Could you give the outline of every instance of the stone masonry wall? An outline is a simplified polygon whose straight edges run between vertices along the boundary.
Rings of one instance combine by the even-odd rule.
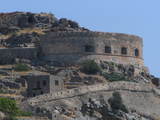
[[[0,64],[10,64],[14,62],[16,58],[27,59],[33,60],[34,59],[37,57],[37,48],[1,48],[0,51],[0,57],[1,55],[0,60]]]
[[[112,33],[92,32],[50,32],[41,38],[41,44],[42,52],[44,56],[45,60],[67,64],[71,64],[79,62],[86,59],[93,59],[99,61],[101,60],[106,61],[111,61],[124,64],[135,64],[143,66],[143,50],[142,52],[143,46],[142,40],[141,38],[137,36],[124,34],[116,33]],[[90,45],[94,47],[94,52],[86,52],[85,49],[85,45]],[[127,54],[122,56],[121,52],[121,48],[126,46],[127,50]],[[110,52],[112,53],[105,53],[105,46],[111,46],[112,51]],[[139,51],[139,55],[135,56],[134,50],[136,49],[140,50]]]
[[[118,82],[114,83],[114,82],[112,83],[104,84],[92,85],[88,86],[84,86],[77,88],[72,89],[64,90],[57,92],[52,93],[38,96],[30,99],[28,101],[29,104],[33,106],[42,103],[40,102],[44,103],[48,101],[50,101],[55,100],[68,98],[77,96],[85,94],[92,92],[104,91],[108,91],[123,90],[138,92],[152,92],[154,91],[159,97],[160,95],[159,91],[157,92],[153,87],[149,85],[145,85],[137,83],[127,82]]]

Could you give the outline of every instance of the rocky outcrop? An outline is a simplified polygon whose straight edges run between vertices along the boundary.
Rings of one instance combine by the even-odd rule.
[[[56,19],[52,14],[42,13],[36,14],[28,12],[15,12],[11,13],[1,13],[0,16],[0,30],[1,28],[0,32],[5,34],[10,32],[11,28],[15,28],[13,29],[15,30],[19,28],[36,27],[47,27],[52,25],[56,20]],[[3,29],[8,29],[8,31],[3,31]]]
[[[12,89],[19,89],[20,87],[21,86],[17,83],[13,81],[5,79],[1,80],[0,79],[0,83],[2,83],[6,86]]]
[[[21,12],[13,12],[11,13],[0,13],[0,33],[5,34],[12,33],[25,28],[31,28],[29,27],[35,28],[33,27],[44,28],[51,28],[51,31],[56,31],[54,32],[61,31],[89,31],[88,29],[81,27],[75,22],[71,20],[65,19],[67,18],[62,18],[58,20],[53,14],[43,13],[39,13]],[[49,30],[50,32],[50,29]]]
[[[58,20],[52,25],[51,31],[55,32],[60,31],[89,31],[89,30],[83,27],[80,27],[78,23],[74,21],[66,19],[67,18],[62,18]]]
[[[3,112],[0,111],[0,120],[5,120],[6,116]]]
[[[39,42],[39,35],[37,33],[33,32],[34,33],[29,33],[17,35],[13,34],[15,35],[13,35],[9,38],[5,40],[3,40],[2,39],[1,44],[3,44],[3,46],[8,47],[12,47],[10,48],[17,47],[35,47]]]
[[[107,104],[103,97],[99,100],[94,99],[90,98],[86,104],[84,103],[82,104],[81,111],[84,117],[85,116],[89,116],[91,120],[92,119],[109,120],[142,120],[140,119],[146,120],[150,120],[150,118],[142,115],[140,115],[135,112],[129,112],[129,111],[125,106],[123,103],[121,96],[119,93],[120,92],[114,92],[112,97],[108,100],[109,104]]]

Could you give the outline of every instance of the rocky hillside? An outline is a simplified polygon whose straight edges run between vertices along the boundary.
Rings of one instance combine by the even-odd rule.
[[[75,94],[77,95],[70,95],[66,93],[58,97],[54,93],[49,95],[43,95],[35,98],[29,99],[28,98],[28,103],[27,108],[28,106],[30,107],[26,109],[31,109],[34,113],[35,114],[40,115],[49,116],[56,120],[58,116],[60,118],[58,119],[67,120],[75,120],[73,119],[80,120],[134,120],[153,120],[157,118],[159,118],[160,102],[159,98],[160,96],[160,90],[157,89],[148,85],[136,83],[128,82],[117,82],[113,83],[110,83],[101,87],[101,89],[96,89],[97,85],[89,86],[85,93],[85,87],[81,87],[81,91],[76,90],[75,88],[76,93]]]
[[[49,63],[44,62],[40,60],[29,60],[17,58],[12,64],[0,64],[0,120],[76,120],[160,120],[160,79],[150,74],[146,67],[142,68],[137,66],[118,64],[111,62],[101,61],[99,64],[92,60],[73,66],[55,66]],[[40,36],[45,34],[50,31],[88,31],[88,29],[82,27],[76,22],[64,18],[58,19],[52,14],[44,13],[16,12],[11,13],[0,13],[0,48],[32,47],[39,46]],[[51,93],[41,95],[34,97],[27,97],[27,91],[28,87],[27,80],[22,76],[29,75],[34,75],[32,74],[40,75],[45,74],[55,76],[64,80],[64,89]]]
[[[0,42],[2,47],[25,47],[34,46],[38,43],[40,35],[42,35],[49,31],[56,31],[54,32],[61,31],[88,31],[88,29],[81,27],[80,27],[78,23],[71,20],[69,20],[65,18],[57,19],[53,14],[43,13],[35,14],[37,13],[23,12],[15,12],[11,13],[1,13],[0,16]]]
[[[12,13],[1,13],[0,16],[0,32],[3,33],[9,33],[9,32],[23,28],[34,27],[48,27],[52,25],[57,19],[53,16],[55,15],[44,13],[36,14],[28,12],[27,13],[23,12],[14,12]]]
[[[136,67],[129,65],[124,65],[107,62],[103,62],[99,64],[94,63],[93,62],[91,66],[87,66],[83,64],[78,66],[66,67],[60,67],[45,65],[38,65],[36,66],[29,63],[27,64],[31,69],[26,72],[20,72],[12,73],[12,69],[15,66],[9,66],[1,69],[1,75],[3,76],[0,81],[1,87],[1,92],[0,96],[14,99],[18,101],[20,109],[25,111],[27,113],[32,113],[32,116],[24,117],[18,117],[19,120],[46,120],[50,119],[55,120],[159,120],[160,100],[160,92],[158,81],[159,79],[151,75],[147,71],[142,71],[141,74],[136,74]],[[36,72],[44,72],[52,74],[60,77],[64,79],[65,77],[65,83],[66,89],[56,92],[50,94],[46,94],[31,98],[26,97],[26,93],[25,80],[20,78],[21,75]],[[12,74],[17,75],[17,79],[13,78]],[[95,64],[99,68],[92,68]],[[7,115],[5,112],[5,114],[2,112],[3,115]]]

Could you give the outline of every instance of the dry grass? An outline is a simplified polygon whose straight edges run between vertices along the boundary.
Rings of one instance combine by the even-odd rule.
[[[24,75],[33,74],[37,75],[35,74],[42,75],[47,75],[49,73],[39,71],[31,70],[29,71],[17,72],[13,71],[13,74]]]
[[[15,118],[20,119],[26,119],[31,120],[29,119],[40,120],[50,120],[46,117],[37,117],[39,116],[33,117],[27,117],[19,116]]]
[[[31,69],[30,71],[22,72],[13,72],[13,74],[24,75],[26,75],[30,73],[34,73],[33,72]]]
[[[13,65],[0,65],[0,69],[5,68],[12,68]]]
[[[16,35],[19,35],[29,33],[33,33],[34,32],[41,35],[45,34],[43,31],[43,29],[37,28],[28,28],[21,30],[17,32],[16,31]]]
[[[42,32],[45,30],[44,29],[38,28],[25,28],[27,29],[23,29],[18,31],[14,33],[10,33],[5,35],[0,35],[0,39],[4,39],[4,40],[9,38],[13,36],[11,35],[15,35],[14,34],[18,36],[19,35],[29,33],[33,33],[34,32],[40,35],[44,35],[46,33]]]
[[[6,35],[0,35],[0,39],[7,39],[11,37],[12,35],[13,34],[8,34]]]
[[[0,94],[0,97],[19,97],[19,95],[13,94]]]
[[[160,118],[156,118],[155,120],[160,120]]]

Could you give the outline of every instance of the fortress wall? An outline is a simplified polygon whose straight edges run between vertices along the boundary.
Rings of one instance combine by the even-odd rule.
[[[30,99],[28,100],[29,104],[34,106],[35,105],[40,104],[40,102],[46,103],[44,102],[55,100],[69,98],[77,96],[86,94],[92,92],[105,91],[109,91],[124,90],[138,92],[153,92],[153,88],[149,85],[145,85],[131,82],[115,82],[117,83],[100,84],[97,85],[83,86],[79,88],[70,89],[68,90],[64,90],[48,94],[41,95]]]
[[[0,64],[2,64],[13,63],[16,58],[27,59],[31,59],[31,60],[36,58],[37,54],[37,48],[1,48],[0,51]]]
[[[143,59],[138,58],[134,57],[126,56],[111,56],[104,54],[95,54],[97,55],[91,54],[85,54],[81,55],[71,54],[71,55],[69,54],[67,55],[51,55],[44,58],[47,60],[53,60],[51,61],[56,62],[54,63],[58,65],[61,64],[65,64],[63,65],[67,64],[70,65],[74,64],[79,63],[86,60],[94,60],[99,63],[101,61],[105,61],[114,62],[118,64],[130,64],[138,66],[143,66],[144,62]]]
[[[73,63],[79,62],[79,61],[87,59],[92,59],[108,61],[114,61],[118,63],[135,64],[139,64],[143,65],[143,50],[142,52],[143,46],[142,40],[141,38],[137,36],[124,34],[115,33],[111,33],[91,32],[50,32],[41,38],[42,40],[41,45],[43,54],[44,54],[46,60],[52,61],[56,61],[69,64],[68,63],[68,62]],[[94,47],[95,48],[94,52],[90,53],[85,52],[85,45],[90,45]],[[112,53],[110,54],[105,53],[105,46],[111,46],[112,50]],[[126,47],[128,52],[126,56],[121,54],[121,49],[122,47]],[[135,56],[134,50],[137,48],[139,51],[139,55],[140,56],[136,57]]]

